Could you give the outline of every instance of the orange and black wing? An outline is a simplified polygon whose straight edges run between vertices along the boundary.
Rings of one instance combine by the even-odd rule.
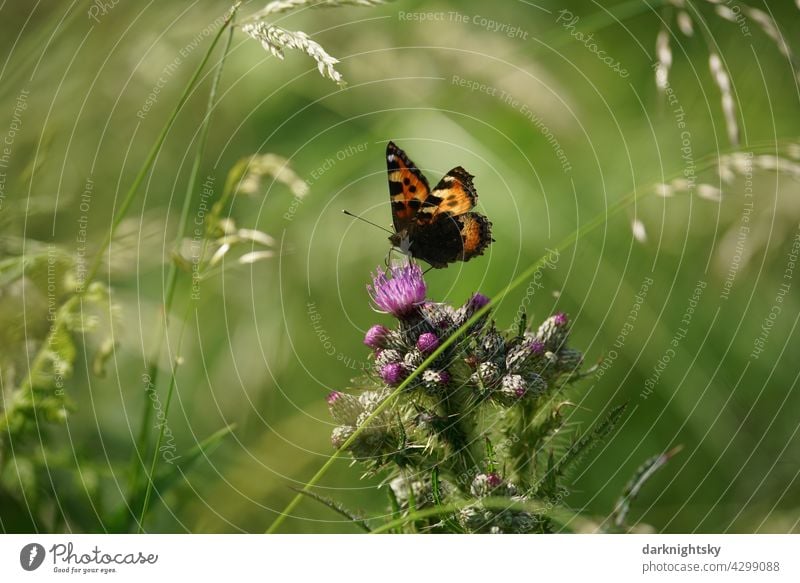
[[[481,255],[493,240],[491,230],[492,225],[486,217],[473,211],[454,216],[446,214],[440,216],[434,221],[428,224],[420,225],[414,228],[409,250],[413,257],[426,261],[435,268],[442,268],[455,261],[467,261],[473,257]]]
[[[425,207],[421,209],[419,218],[420,222],[431,221],[437,219],[443,215],[456,216],[469,212],[477,204],[477,193],[472,181],[473,176],[460,166],[449,171],[431,192],[426,202]]]
[[[417,219],[418,212],[425,206],[430,193],[430,187],[426,178],[411,160],[406,156],[405,152],[396,146],[393,142],[388,142],[386,155],[391,207],[394,227],[397,232],[401,232]]]

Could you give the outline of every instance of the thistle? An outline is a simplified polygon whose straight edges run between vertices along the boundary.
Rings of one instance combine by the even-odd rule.
[[[421,269],[413,262],[374,272],[366,289],[374,309],[395,318],[395,327],[375,323],[365,334],[364,343],[372,352],[372,373],[356,394],[335,391],[327,397],[331,415],[337,424],[330,438],[335,449],[345,447],[354,460],[365,465],[368,473],[383,476],[395,509],[417,530],[433,532],[515,533],[552,532],[553,501],[564,497],[560,481],[567,466],[609,433],[608,429],[621,417],[622,407],[566,449],[554,436],[566,426],[562,413],[567,387],[582,377],[583,353],[569,346],[570,323],[566,313],[554,313],[535,329],[521,329],[508,334],[498,329],[486,307],[490,298],[475,292],[458,308],[430,299]],[[415,517],[419,509],[427,509],[424,519]]]

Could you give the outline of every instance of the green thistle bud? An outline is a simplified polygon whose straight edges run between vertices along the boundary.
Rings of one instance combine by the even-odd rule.
[[[408,369],[409,373],[413,371],[420,366],[425,359],[425,357],[420,350],[415,348],[406,354],[403,360],[404,366]]]
[[[421,311],[424,320],[435,333],[442,335],[455,327],[455,318],[456,314],[454,309],[450,306],[446,304],[429,302],[422,306]]]
[[[535,338],[543,343],[548,350],[555,352],[562,348],[565,344],[569,334],[568,321],[567,316],[561,312],[550,317],[542,323],[537,332]]]
[[[403,334],[395,330],[391,330],[386,334],[384,338],[385,348],[390,349],[396,350],[405,351],[406,343]]]
[[[403,362],[403,354],[399,351],[395,349],[387,349],[381,351],[377,356],[375,360],[376,369],[379,370],[388,364]]]
[[[484,362],[479,365],[478,370],[469,377],[471,383],[478,387],[482,386],[487,389],[497,386],[502,377],[502,372],[497,364],[490,362]]]
[[[511,405],[526,397],[529,393],[528,385],[523,377],[517,374],[511,374],[502,377],[499,391],[495,395],[498,401],[507,405]]]
[[[331,438],[331,442],[334,448],[339,449],[346,441],[355,431],[355,427],[346,425],[344,426],[336,426],[332,432]]]
[[[529,346],[525,343],[519,343],[509,348],[506,355],[506,369],[510,372],[517,372],[522,370],[525,366],[528,360],[532,355]]]
[[[542,376],[534,372],[531,372],[525,375],[526,382],[527,384],[528,394],[532,396],[538,396],[544,393],[548,389],[548,384]]]
[[[481,532],[487,525],[492,523],[493,513],[478,505],[464,507],[459,514],[459,521],[464,528],[470,532]]]
[[[409,504],[409,485],[413,494],[415,507],[418,509],[433,506],[435,501],[432,485],[429,479],[419,480],[410,480],[402,475],[390,481],[389,485],[393,492],[399,504],[403,508],[407,508]],[[446,481],[440,479],[439,486],[439,494],[444,499],[454,491],[454,487]]]
[[[364,391],[358,396],[358,400],[362,408],[362,410],[370,413],[375,410],[380,403],[389,395],[389,391],[385,390],[378,390],[374,391]]]
[[[441,389],[449,383],[451,379],[450,374],[446,371],[430,370],[430,369],[423,372],[422,377],[422,381],[428,391],[435,392]]]
[[[476,352],[480,360],[496,362],[499,364],[504,364],[506,359],[505,342],[504,338],[496,330],[492,329],[484,334],[479,340],[479,345]]]
[[[470,488],[472,495],[479,498],[491,495],[499,488],[503,485],[503,481],[497,473],[479,473],[474,478]]]
[[[337,391],[328,394],[327,401],[330,413],[335,421],[344,425],[351,425],[355,424],[357,418],[363,410],[363,406],[355,396]]]
[[[571,372],[576,371],[583,364],[583,353],[577,350],[568,348],[560,350],[558,354],[557,370],[565,372]]]

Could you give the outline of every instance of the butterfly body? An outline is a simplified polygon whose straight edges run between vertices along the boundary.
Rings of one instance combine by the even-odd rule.
[[[476,212],[471,212],[477,201],[477,193],[472,182],[473,176],[460,166],[450,170],[432,190],[426,178],[411,160],[393,142],[389,142],[386,154],[391,206],[395,233],[388,240],[403,252],[428,263],[434,268],[442,268],[455,261],[467,261],[473,257],[481,255],[493,240],[491,236],[491,224],[486,217]]]

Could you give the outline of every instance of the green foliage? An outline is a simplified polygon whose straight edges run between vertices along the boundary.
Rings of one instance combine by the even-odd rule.
[[[337,487],[337,501],[309,502],[302,516],[275,525],[293,531],[353,531],[351,521],[364,519],[375,532],[478,531],[533,516],[524,526],[530,532],[638,529],[629,516],[669,531],[796,531],[797,491],[792,486],[797,373],[796,294],[779,296],[797,233],[798,123],[796,93],[775,90],[796,73],[795,5],[739,2],[748,30],[715,3],[611,2],[599,9],[574,1],[562,6],[579,18],[574,29],[526,3],[443,2],[432,8],[417,2],[285,0],[226,22],[226,13],[165,3],[155,11],[119,2],[88,35],[84,8],[55,1],[45,12],[25,3],[4,4],[2,21],[9,57],[0,88],[2,103],[0,166],[0,530],[8,532],[197,531],[263,530],[287,498],[287,480],[326,485]],[[529,330],[522,302],[533,320],[561,309],[576,315],[571,341],[600,361],[538,399],[510,406],[492,395],[491,379],[465,362],[451,363],[454,378],[477,372],[473,385],[444,399],[385,394],[368,422],[382,452],[363,476],[328,455],[330,429],[321,396],[366,369],[351,393],[375,386],[374,361],[359,358],[359,331],[371,324],[361,272],[385,259],[385,235],[341,218],[342,207],[382,225],[389,223],[382,146],[389,139],[410,139],[433,170],[462,165],[475,175],[481,209],[494,223],[497,241],[487,257],[428,275],[432,296],[452,301],[479,287],[493,296],[532,265],[532,259],[563,240],[564,261],[520,282],[492,308],[498,321],[516,323],[502,341],[513,344]],[[501,495],[476,496],[454,477],[473,469],[502,476]],[[660,471],[671,453],[640,460],[676,441],[691,448],[677,481]],[[630,76],[623,80],[574,35],[577,30],[626,66]],[[708,284],[686,333],[679,332],[698,279]],[[472,21],[477,14],[522,29],[525,39]],[[159,456],[156,440],[175,442],[180,458],[174,465]],[[477,350],[469,332],[446,348],[453,355]],[[222,58],[220,35],[234,28],[236,50]],[[88,219],[87,244],[78,254],[77,221]],[[88,213],[80,209],[87,179],[95,184]],[[208,213],[194,225],[208,177]],[[422,435],[416,420],[433,408],[430,431]],[[655,370],[669,348],[676,352],[667,368]],[[691,153],[683,153],[682,130],[691,133]],[[639,303],[643,277],[655,282]],[[573,166],[564,172],[554,142]],[[142,50],[155,31],[164,31],[150,50]],[[621,424],[616,403],[631,402]],[[464,21],[421,20],[438,13]],[[310,322],[309,304],[315,304],[321,322]],[[171,440],[155,420],[167,416]]]

